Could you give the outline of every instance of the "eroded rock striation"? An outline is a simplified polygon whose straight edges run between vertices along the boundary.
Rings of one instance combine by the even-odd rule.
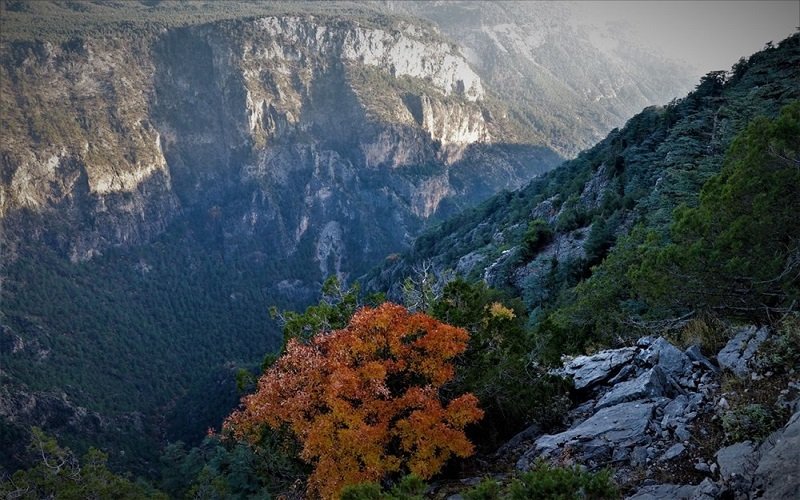
[[[319,273],[347,275],[402,247],[443,204],[470,205],[501,189],[513,189],[558,163],[559,155],[536,144],[501,154],[511,136],[509,121],[489,111],[483,81],[456,49],[427,25],[389,19],[378,25],[354,19],[300,15],[266,17],[169,29],[137,39],[131,35],[83,37],[68,43],[10,42],[2,44],[2,90],[4,106],[0,216],[4,220],[9,247],[37,238],[52,241],[74,261],[88,260],[112,246],[128,246],[149,242],[182,216],[213,209],[228,228],[229,252],[289,255],[304,247],[329,246],[331,222],[344,228],[336,243],[348,257],[341,264],[327,265],[325,250],[315,251]]]
[[[757,368],[754,360],[759,346],[770,335],[767,328],[746,327],[734,331],[731,339],[713,360],[706,358],[695,345],[682,351],[664,338],[642,337],[636,346],[610,350],[566,360],[560,373],[572,379],[580,402],[570,413],[566,430],[555,434],[528,433],[511,441],[500,453],[519,457],[515,463],[519,470],[529,470],[537,460],[546,460],[556,464],[576,464],[595,471],[609,466],[615,473],[615,478],[629,493],[631,499],[659,499],[766,498],[789,499],[794,497],[800,485],[797,465],[800,461],[800,400],[787,404],[792,415],[788,423],[762,442],[749,440],[723,445],[712,429],[729,411],[721,386],[723,376],[753,378]],[[662,483],[666,477],[684,478],[692,476],[697,483]],[[709,456],[709,445],[705,441],[718,442],[720,447]],[[735,354],[740,363],[728,362]],[[797,384],[780,393],[788,394]]]

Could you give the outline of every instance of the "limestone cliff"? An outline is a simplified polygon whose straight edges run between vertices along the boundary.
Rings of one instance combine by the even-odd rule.
[[[229,239],[250,238],[249,250],[291,255],[304,237],[315,247],[333,239],[349,259],[351,269],[399,247],[448,199],[470,204],[498,189],[515,187],[557,162],[556,154],[531,145],[518,159],[501,159],[477,166],[472,151],[505,141],[508,121],[491,120],[482,81],[456,49],[427,27],[385,19],[383,25],[323,16],[276,16],[171,29],[138,41],[126,36],[87,37],[60,44],[41,42],[2,44],[4,125],[10,139],[3,144],[3,179],[0,212],[12,242],[31,237],[25,217],[42,215],[60,249],[74,261],[89,259],[111,246],[148,242],[184,211],[222,207]],[[341,246],[354,239],[353,228],[367,224],[362,218],[372,207],[384,211],[377,230],[357,235],[357,245]],[[451,181],[454,169],[475,178],[467,187]],[[319,250],[316,257],[321,273],[334,272],[321,259]],[[332,224],[345,228],[343,233],[327,231]]]

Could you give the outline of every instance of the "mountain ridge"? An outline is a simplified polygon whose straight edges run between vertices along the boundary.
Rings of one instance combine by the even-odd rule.
[[[266,305],[301,307],[317,299],[320,283],[331,274],[348,280],[409,245],[422,228],[504,189],[517,188],[563,159],[542,134],[510,111],[514,104],[490,89],[453,42],[430,22],[411,16],[355,11],[352,4],[315,4],[320,13],[308,13],[296,4],[261,6],[241,1],[225,11],[189,12],[190,4],[72,2],[68,4],[3,2],[4,35],[0,50],[0,91],[3,103],[2,126],[8,138],[0,150],[3,276],[1,332],[3,346],[22,346],[4,353],[4,382],[19,392],[3,395],[4,423],[17,430],[37,420],[82,448],[92,439],[105,444],[115,458],[136,461],[166,438],[196,440],[236,402],[231,372],[258,365],[262,353],[279,348],[279,327],[267,316]],[[85,436],[54,424],[50,416],[61,411],[102,421]],[[146,444],[132,448],[130,439],[112,430],[129,422],[146,436]],[[26,413],[39,393],[51,414]],[[137,417],[164,414],[166,422]]]

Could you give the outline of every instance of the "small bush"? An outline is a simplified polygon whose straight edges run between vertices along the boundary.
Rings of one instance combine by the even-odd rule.
[[[669,339],[681,347],[686,348],[692,345],[698,345],[704,353],[710,354],[714,354],[718,352],[722,349],[730,338],[729,331],[721,320],[715,316],[706,314],[691,319],[686,324],[676,335]]]
[[[493,479],[487,478],[483,480],[476,486],[472,489],[464,492],[463,497],[467,500],[500,500],[502,489],[500,483]]]
[[[787,316],[781,321],[776,329],[775,335],[766,342],[761,348],[757,359],[762,368],[768,369],[779,373],[786,372],[795,367],[800,366],[800,314],[794,313]]]
[[[746,440],[751,440],[758,441],[762,440],[779,427],[782,420],[775,410],[765,405],[754,403],[726,412],[722,418],[722,422],[726,437],[729,442],[734,443]]]
[[[529,223],[528,227],[523,239],[522,246],[522,255],[525,260],[530,260],[543,248],[552,241],[554,234],[548,223],[542,219],[535,219]]]
[[[464,497],[468,500],[502,500],[555,499],[571,500],[584,499],[614,499],[619,498],[619,492],[612,480],[610,470],[605,470],[595,473],[586,471],[577,466],[571,467],[554,467],[540,460],[531,471],[522,474],[517,477],[509,484],[503,487],[496,481],[491,479],[486,479],[474,488],[464,493]]]
[[[597,473],[591,473],[583,470],[579,467],[552,467],[544,463],[539,463],[529,472],[522,475],[511,484],[509,499],[518,500],[537,498],[546,499],[604,499],[619,498],[619,493],[611,478],[611,473],[608,469]]]
[[[426,489],[427,485],[423,480],[416,476],[412,475],[407,475],[388,491],[384,491],[378,483],[371,482],[348,486],[343,489],[340,496],[341,500],[421,500]]]

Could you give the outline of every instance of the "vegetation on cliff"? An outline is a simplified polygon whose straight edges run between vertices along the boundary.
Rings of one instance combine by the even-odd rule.
[[[227,221],[241,221],[251,190],[211,191],[212,198],[187,211],[144,247],[110,248],[87,263],[68,263],[58,251],[68,245],[58,227],[42,225],[37,244],[13,248],[15,260],[3,263],[2,315],[3,383],[13,374],[26,380],[24,391],[47,391],[57,382],[69,413],[93,422],[92,433],[123,428],[107,443],[115,467],[124,450],[135,457],[129,464],[152,477],[161,472],[160,488],[171,496],[242,498],[303,491],[354,498],[386,498],[422,495],[421,480],[475,466],[452,458],[493,451],[507,438],[533,424],[544,430],[556,427],[570,403],[570,387],[546,370],[563,356],[626,344],[645,332],[700,338],[701,347],[717,346],[723,322],[775,323],[781,333],[766,352],[775,368],[798,361],[796,307],[800,296],[800,227],[795,213],[800,204],[800,35],[795,35],[721,72],[709,73],[689,96],[662,107],[648,108],[592,148],[519,191],[503,193],[418,237],[412,250],[367,277],[368,286],[399,300],[403,291],[410,311],[328,281],[321,303],[301,313],[275,313],[285,329],[282,348],[264,302],[285,292],[285,308],[308,302],[316,291],[289,278],[317,279],[338,270],[341,249],[324,253],[298,232],[290,260],[280,261],[247,247],[251,239],[235,240]],[[31,466],[5,478],[0,490],[8,494],[141,497],[158,493],[108,470],[105,455],[91,450],[82,461],[38,431],[33,431],[35,457],[25,456],[14,442],[26,430],[3,415],[4,466]],[[545,493],[617,495],[607,475],[540,466],[505,487],[486,481],[470,498],[510,498]],[[232,405],[234,372],[246,398],[221,435],[212,434],[193,449],[173,442],[162,455],[163,471],[155,471],[154,456],[162,438],[151,430],[166,427],[130,417],[140,411],[169,414],[173,438],[194,436],[208,420],[220,421]],[[767,435],[785,415],[744,399],[724,425],[730,436]],[[35,117],[13,123],[42,139],[77,133],[57,116],[51,122]],[[278,183],[275,214],[287,209],[280,197],[307,185]],[[175,178],[187,199],[196,196],[191,177]],[[4,402],[31,409],[33,405],[3,392]],[[430,173],[427,163],[407,173],[411,180]],[[410,93],[424,84],[403,80],[398,87]],[[15,13],[29,4],[5,1],[3,8]],[[367,228],[358,228],[348,243],[358,244]],[[88,449],[88,441],[66,441],[77,449]],[[328,267],[318,270],[302,265],[316,260]],[[44,20],[25,34],[49,28]],[[70,397],[90,408],[70,408]],[[326,226],[331,243],[338,226]],[[260,368],[255,358],[271,351]],[[222,185],[212,175],[201,182]],[[33,415],[48,422],[54,415]]]

